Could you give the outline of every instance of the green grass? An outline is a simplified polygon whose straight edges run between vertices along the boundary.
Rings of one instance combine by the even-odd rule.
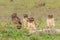
[[[50,35],[46,33],[38,34],[28,34],[28,31],[27,30],[22,28],[23,29],[18,30],[14,24],[10,21],[10,20],[6,22],[4,21],[0,23],[0,36],[1,40],[60,40],[60,33],[55,33],[55,35]],[[44,25],[40,24],[39,27],[37,26],[36,25],[37,29],[41,29],[44,28],[45,24]],[[44,21],[38,20],[42,22],[39,23],[44,23]],[[36,21],[37,23],[39,22],[37,21]]]
[[[27,35],[29,34],[24,34],[23,30],[17,31],[14,29],[10,29],[12,30],[8,29],[11,31],[6,31],[5,29],[5,32],[1,32],[0,35],[2,39],[3,40],[7,40],[5,39],[10,40],[60,40],[60,34],[50,35],[49,35],[45,33],[39,35],[37,34]]]

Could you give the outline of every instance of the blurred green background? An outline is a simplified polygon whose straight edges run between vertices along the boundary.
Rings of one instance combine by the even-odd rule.
[[[0,0],[0,40],[60,40],[60,33],[56,33],[55,35],[49,35],[45,33],[38,35],[39,34],[34,34],[30,35],[24,34],[28,31],[24,29],[18,30],[17,30],[15,25],[11,22],[11,17],[10,19],[12,12],[13,14],[15,11],[22,20],[23,14],[26,14],[24,13],[29,14],[27,15],[31,16],[35,18],[36,28],[38,29],[42,29],[46,27],[46,19],[48,14],[53,14],[55,19],[55,28],[60,28],[60,0],[16,0],[10,1],[12,0]],[[41,6],[41,3],[45,3],[45,5]]]

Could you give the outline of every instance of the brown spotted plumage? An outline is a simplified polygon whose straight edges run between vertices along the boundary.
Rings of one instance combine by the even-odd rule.
[[[35,22],[34,24],[34,19],[35,18],[32,17],[28,18],[28,25],[27,29],[28,29],[30,33],[32,33],[36,31]]]
[[[13,13],[11,17],[12,18],[12,22],[17,25],[17,29],[21,29],[22,25],[20,18],[17,16],[17,13]]]
[[[50,29],[46,31],[49,33],[52,34],[56,33],[55,32],[54,28],[55,24],[53,15],[48,15],[47,20],[47,29]]]
[[[24,28],[27,28],[27,26],[28,14],[24,14],[23,17],[23,24]]]

